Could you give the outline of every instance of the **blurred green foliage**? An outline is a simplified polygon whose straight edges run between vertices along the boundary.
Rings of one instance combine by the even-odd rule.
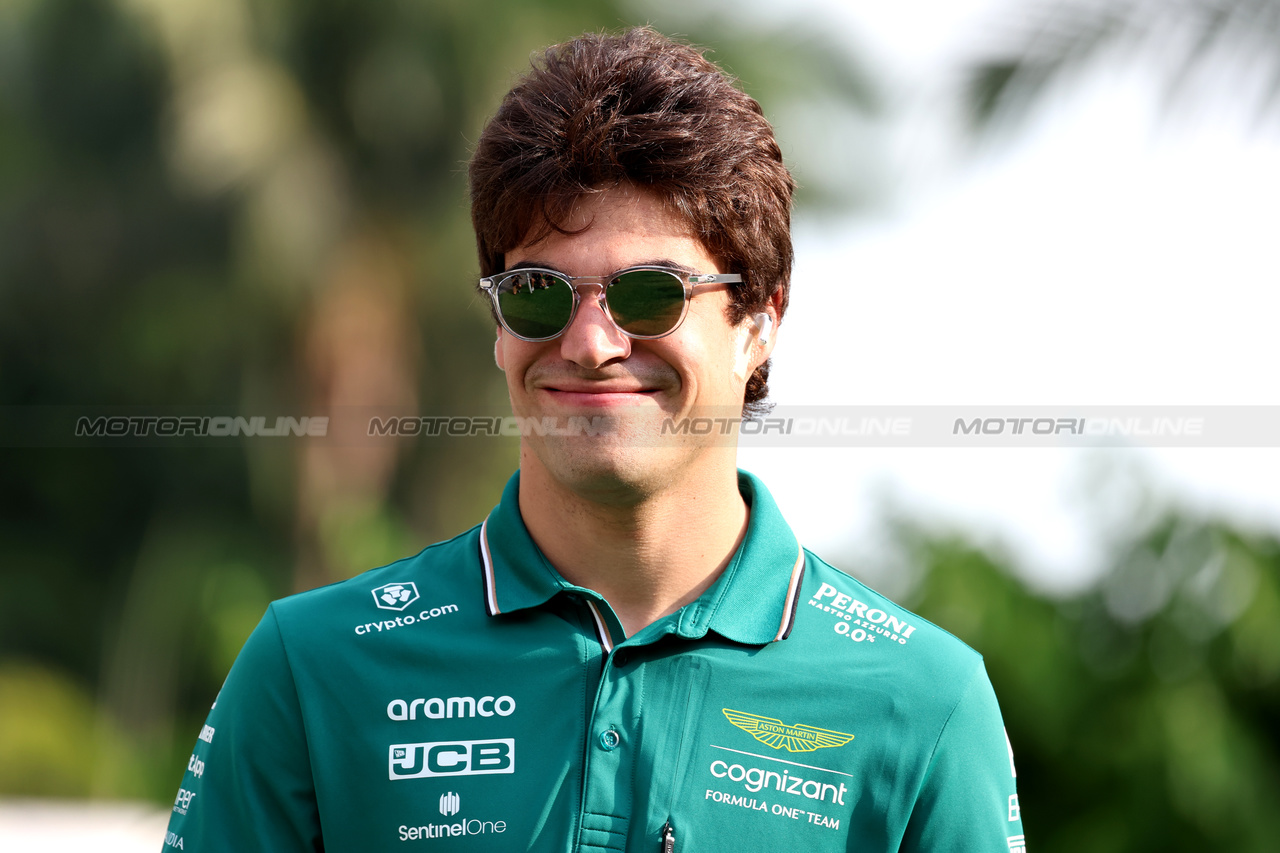
[[[1280,837],[1280,586],[1280,540],[1249,535],[1187,513],[1164,510],[1151,525],[1134,523],[1129,537],[1114,544],[1108,569],[1095,589],[1060,602],[1036,597],[1014,580],[1015,566],[960,539],[926,534],[907,524],[899,532],[900,541],[927,573],[906,604],[983,652],[1017,757],[1019,794],[1028,836],[1044,851],[1273,850]]]
[[[876,108],[871,76],[820,35],[800,29],[754,33],[723,18],[664,27],[663,18],[597,0],[446,0],[358,3],[341,0],[12,0],[0,7],[0,407],[9,412],[52,406],[212,407],[229,415],[311,414],[372,405],[423,414],[502,411],[505,390],[491,360],[492,324],[469,283],[475,272],[464,181],[468,145],[532,50],[583,31],[645,20],[708,44],[773,114],[801,115],[779,135],[818,138],[816,115],[834,122]],[[477,522],[518,462],[511,440],[446,438],[337,448],[300,441],[75,447],[61,435],[44,445],[0,452],[0,795],[171,798],[206,710],[238,649],[270,599],[388,562]],[[1280,544],[1177,513],[1117,544],[1113,568],[1098,588],[1068,601],[1047,600],[1024,589],[1006,558],[902,524],[898,537],[919,577],[907,603],[985,653],[1016,746],[1028,833],[1039,850],[1275,849],[1280,758]],[[795,162],[808,205],[858,195],[857,139],[838,138],[843,160]]]

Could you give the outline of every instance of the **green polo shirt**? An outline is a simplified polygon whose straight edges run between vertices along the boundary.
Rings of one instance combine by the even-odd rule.
[[[484,524],[404,561],[273,603],[232,668],[191,754],[165,843],[166,851],[409,853],[416,850],[674,851],[1024,851],[1011,752],[981,657],[952,636],[897,606],[801,548],[762,483],[744,472],[739,483],[750,508],[749,532],[721,578],[695,602],[628,638],[606,600],[561,578],[532,542],[518,510],[518,473]]]

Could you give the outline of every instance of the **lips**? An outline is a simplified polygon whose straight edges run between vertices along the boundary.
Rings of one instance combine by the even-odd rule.
[[[597,392],[624,392],[655,388],[662,383],[663,371],[656,365],[651,366],[614,364],[597,370],[577,369],[569,361],[553,364],[533,365],[526,378],[534,387],[551,388],[567,391],[588,393]]]
[[[634,383],[618,383],[614,382],[600,383],[561,382],[542,384],[542,390],[553,392],[569,394],[598,395],[644,394],[654,393],[658,389]]]
[[[648,367],[637,364],[630,370],[615,369],[592,371],[568,371],[561,365],[540,369],[534,368],[527,377],[527,383],[532,389],[550,394],[556,399],[603,403],[611,401],[632,402],[650,398],[656,394],[679,385],[674,372],[659,365]]]
[[[574,385],[563,387],[545,387],[540,390],[562,406],[575,409],[590,408],[605,408],[619,406],[635,405],[647,402],[660,392],[636,386],[623,388],[608,386],[588,386]]]

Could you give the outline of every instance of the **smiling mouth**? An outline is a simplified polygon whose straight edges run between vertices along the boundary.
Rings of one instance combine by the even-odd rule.
[[[611,403],[631,403],[654,397],[659,390],[648,388],[605,388],[561,387],[549,386],[542,389],[559,400],[581,404],[607,405]]]
[[[644,405],[671,391],[679,385],[674,376],[661,368],[642,365],[628,371],[615,365],[599,370],[535,369],[527,378],[533,392],[543,395],[543,399],[571,409],[594,409]]]

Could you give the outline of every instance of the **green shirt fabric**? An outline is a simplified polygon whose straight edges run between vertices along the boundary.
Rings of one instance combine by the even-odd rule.
[[[192,752],[163,849],[201,852],[550,850],[555,851],[979,851],[1025,853],[1011,746],[979,654],[801,548],[762,483],[743,472],[739,486],[751,509],[747,536],[721,577],[696,602],[628,637],[604,599],[563,579],[534,545],[519,515],[517,474],[484,524],[406,560],[273,603],[234,664]]]

